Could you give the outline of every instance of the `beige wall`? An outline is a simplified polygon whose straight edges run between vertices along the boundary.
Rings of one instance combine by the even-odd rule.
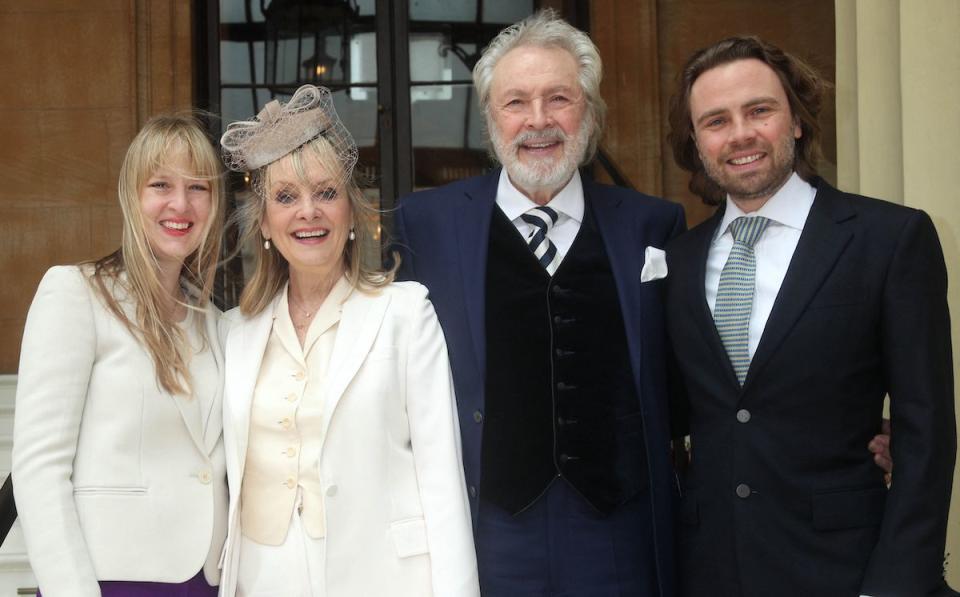
[[[960,364],[960,203],[957,199],[957,176],[960,166],[957,148],[960,133],[960,4],[957,0],[836,0],[837,69],[838,178],[841,188],[891,200],[927,211],[935,222],[944,251],[950,280],[949,303],[953,317],[954,372]],[[955,475],[953,504],[948,534],[948,582],[960,586],[960,475]]]
[[[0,312],[0,373],[16,372],[24,316],[42,273],[52,264],[71,263],[103,255],[118,247],[120,231],[119,211],[114,193],[122,155],[141,122],[155,112],[191,106],[190,0],[30,0],[0,2],[0,161],[5,175],[0,190]]]

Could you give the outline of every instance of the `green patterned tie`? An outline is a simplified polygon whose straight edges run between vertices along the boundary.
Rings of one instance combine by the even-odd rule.
[[[719,286],[714,311],[714,322],[740,384],[744,382],[750,363],[748,342],[749,334],[749,324],[755,290],[756,259],[753,247],[771,220],[763,217],[738,217],[729,225],[734,239],[734,244],[720,275]]]

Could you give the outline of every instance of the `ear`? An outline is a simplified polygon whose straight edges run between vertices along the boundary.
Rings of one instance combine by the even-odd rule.
[[[802,128],[798,119],[794,119],[794,135],[793,135],[795,139],[800,139],[802,136]]]

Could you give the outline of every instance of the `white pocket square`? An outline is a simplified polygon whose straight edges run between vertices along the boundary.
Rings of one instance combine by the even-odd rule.
[[[654,280],[665,278],[668,272],[667,268],[665,252],[661,249],[651,246],[645,247],[644,262],[640,277],[640,282],[642,283]]]

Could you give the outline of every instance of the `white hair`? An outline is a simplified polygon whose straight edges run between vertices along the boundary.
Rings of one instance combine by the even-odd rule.
[[[488,137],[493,124],[489,109],[490,91],[495,67],[502,57],[514,49],[525,46],[544,48],[560,48],[570,53],[577,62],[579,84],[586,98],[588,114],[582,126],[592,126],[585,152],[580,161],[581,166],[587,163],[593,158],[605,124],[606,105],[600,94],[600,84],[602,77],[602,63],[598,50],[588,35],[561,19],[553,9],[544,9],[502,30],[484,50],[482,56],[473,69],[473,81],[478,97],[479,106],[486,118]]]

